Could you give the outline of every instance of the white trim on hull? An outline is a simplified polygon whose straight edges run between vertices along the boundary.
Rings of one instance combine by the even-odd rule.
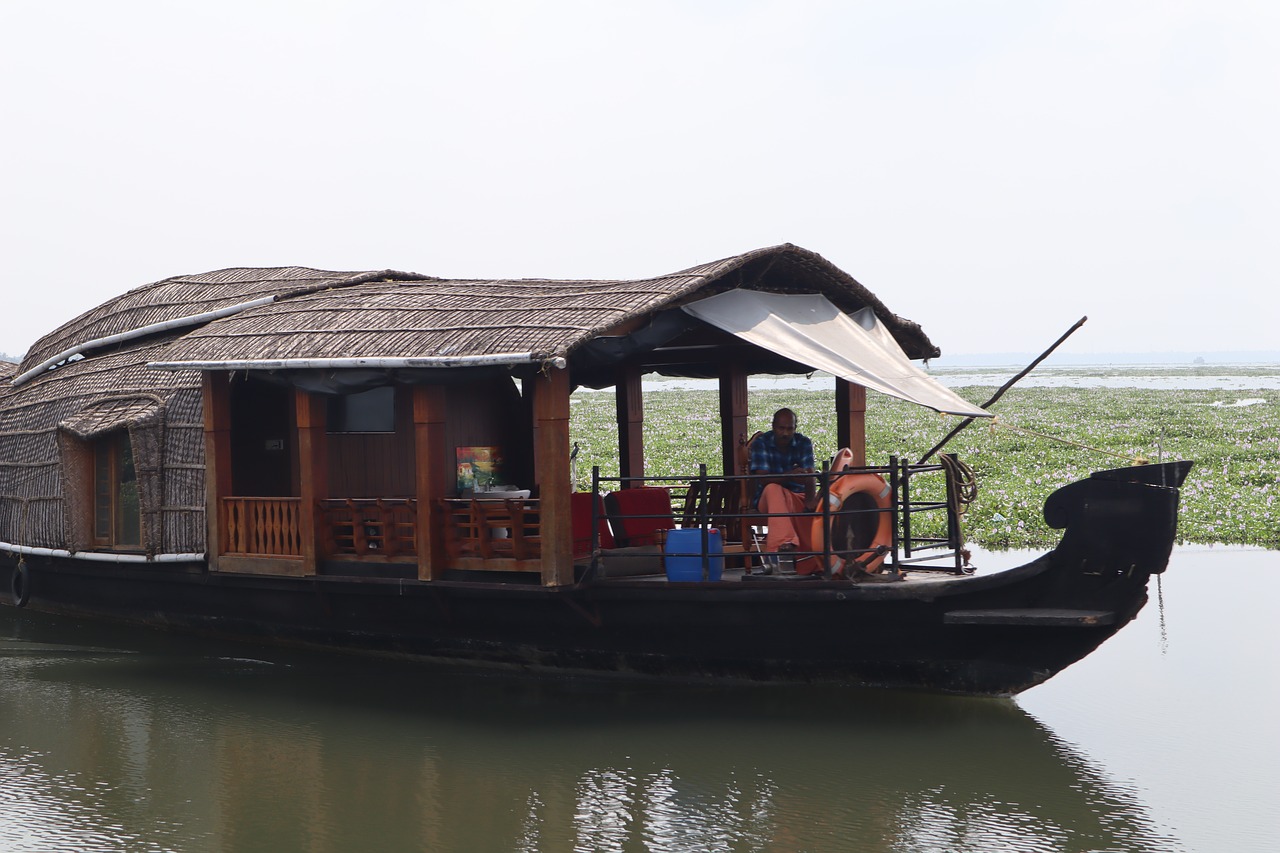
[[[136,554],[125,554],[87,551],[73,552],[63,549],[16,545],[11,543],[0,542],[0,551],[25,555],[75,559],[89,561],[117,563],[167,563],[202,562],[206,559],[204,553],[181,553],[148,555]]]

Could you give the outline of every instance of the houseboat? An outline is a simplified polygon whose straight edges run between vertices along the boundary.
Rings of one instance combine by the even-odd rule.
[[[1064,534],[1058,547],[1018,569],[976,576],[966,566],[960,524],[966,469],[954,456],[916,462],[866,459],[865,419],[868,388],[963,418],[988,416],[911,364],[941,353],[918,325],[896,315],[859,282],[812,251],[782,244],[650,279],[625,281],[461,280],[407,273],[235,268],[170,278],[126,292],[47,334],[0,376],[0,586],[13,606],[255,640],[523,669],[700,680],[809,682],[1010,695],[1039,683],[1087,654],[1137,615],[1151,575],[1164,571],[1175,536],[1179,488],[1190,462],[1101,471],[1046,496],[1045,519]],[[760,534],[771,521],[751,504],[758,478],[747,469],[749,375],[831,373],[841,453],[814,475],[822,499],[807,552],[770,553]],[[679,477],[646,474],[642,377],[653,373],[718,381],[721,454]],[[569,423],[573,390],[615,388],[619,455],[616,475],[594,472],[589,489],[575,490]]]

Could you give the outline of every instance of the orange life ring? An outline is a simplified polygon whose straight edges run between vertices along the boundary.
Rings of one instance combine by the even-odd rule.
[[[889,510],[892,506],[891,488],[882,476],[870,473],[840,473],[852,465],[852,452],[845,448],[837,454],[830,469],[832,473],[828,499],[831,513],[839,512],[847,499],[854,494],[865,494],[871,498],[879,510]],[[893,521],[891,512],[879,512],[875,533],[867,548],[872,550],[848,560],[848,564],[869,573],[874,573],[880,570],[887,554],[892,548]],[[816,550],[825,542],[824,516],[820,513],[813,518],[811,539]],[[843,558],[833,556],[832,569],[835,576],[844,576],[846,566]]]

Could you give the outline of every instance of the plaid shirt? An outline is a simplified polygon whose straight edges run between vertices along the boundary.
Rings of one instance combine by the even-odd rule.
[[[797,467],[814,468],[813,446],[809,438],[799,433],[794,433],[791,443],[787,448],[780,448],[775,442],[775,434],[770,431],[763,434],[753,442],[750,448],[749,470],[753,473],[762,472],[773,474],[781,474]],[[803,481],[787,481],[784,486],[793,492],[802,493],[806,490]],[[754,500],[758,501],[764,485],[762,481],[757,486]]]

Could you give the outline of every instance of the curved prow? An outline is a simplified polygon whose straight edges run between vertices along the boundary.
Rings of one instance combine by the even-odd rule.
[[[1087,574],[1102,577],[1131,576],[1136,573],[1156,574],[1164,571],[1176,536],[1179,493],[1176,485],[1162,485],[1158,483],[1181,484],[1190,468],[1190,461],[1097,472],[1088,479],[1069,484],[1052,493],[1045,502],[1044,517],[1048,526],[1066,531],[1055,552],[1058,557],[1079,562]]]
[[[1142,483],[1173,488],[1180,488],[1193,464],[1191,461],[1182,460],[1173,462],[1128,466],[1123,468],[1111,469],[1095,472],[1090,476],[1094,479],[1115,480],[1125,482]]]

